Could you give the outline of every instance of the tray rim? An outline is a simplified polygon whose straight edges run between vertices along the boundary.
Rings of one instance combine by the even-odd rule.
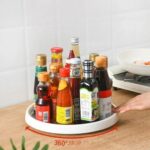
[[[114,113],[109,117],[105,119],[89,123],[81,124],[72,124],[66,125],[50,123],[46,123],[39,121],[32,117],[30,113],[32,108],[33,108],[34,104],[35,103],[31,104],[27,107],[25,115],[25,122],[31,127],[40,131],[47,132],[47,133],[62,134],[83,134],[90,133],[103,130],[108,128],[112,126],[118,122],[118,115],[115,113]]]

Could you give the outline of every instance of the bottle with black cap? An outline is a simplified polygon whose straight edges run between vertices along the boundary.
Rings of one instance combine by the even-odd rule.
[[[98,90],[98,84],[96,80],[93,76],[93,61],[89,60],[85,60],[83,63],[83,70],[84,76],[80,83],[80,108],[81,118],[82,122],[90,122],[95,121],[99,119],[99,105],[97,96]]]

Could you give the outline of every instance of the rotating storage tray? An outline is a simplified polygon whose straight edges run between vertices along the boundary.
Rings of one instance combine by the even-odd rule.
[[[36,120],[33,115],[32,117],[33,108],[34,104],[31,104],[27,109],[26,111],[25,118],[26,123],[31,127],[40,131],[47,132],[47,133],[64,134],[81,134],[94,132],[106,129],[114,125],[118,120],[117,114],[115,113],[114,113],[109,117],[105,119],[102,120],[89,123],[79,124],[62,125],[60,124],[46,123]]]

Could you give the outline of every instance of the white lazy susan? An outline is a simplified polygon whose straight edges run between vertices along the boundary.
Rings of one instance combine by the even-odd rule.
[[[31,104],[27,109],[26,111],[25,118],[26,123],[31,127],[37,130],[49,133],[62,134],[81,134],[90,133],[103,130],[108,128],[112,126],[117,123],[118,119],[118,117],[116,113],[114,113],[109,117],[105,119],[102,120],[89,123],[79,124],[75,124],[65,125],[50,123],[46,123],[36,120],[34,116],[32,115],[33,109],[34,104]]]

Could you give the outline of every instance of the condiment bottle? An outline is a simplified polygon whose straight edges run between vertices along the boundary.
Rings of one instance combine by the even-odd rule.
[[[90,60],[94,62],[93,73],[93,74],[95,78],[96,69],[95,64],[95,60],[97,56],[100,56],[96,53],[90,53],[89,57],[89,61]]]
[[[63,67],[63,57],[62,56],[63,48],[59,47],[55,47],[51,48],[51,64],[53,64],[57,66],[58,68],[58,70]]]
[[[90,53],[89,58],[89,60],[93,61],[95,64],[95,58],[100,55],[96,53]]]
[[[74,58],[70,59],[70,82],[72,95],[74,108],[74,123],[81,123],[80,112],[80,80],[81,82],[80,75],[81,75],[80,72],[80,68],[81,62],[80,58]]]
[[[52,64],[50,66],[50,83],[49,90],[51,91],[49,91],[51,99],[51,104],[50,102],[51,108],[51,122],[55,123],[56,121],[56,102],[58,90],[59,80],[58,73],[58,69],[56,65]]]
[[[79,38],[77,37],[72,37],[71,40],[71,50],[73,50],[75,57],[79,57],[80,59],[80,55],[79,44]]]
[[[99,119],[99,105],[97,96],[98,90],[98,84],[95,78],[93,78],[93,61],[89,60],[85,60],[83,63],[83,68],[84,76],[82,80],[81,79],[80,88],[80,106],[81,120],[83,120],[85,122],[90,122],[95,121]]]
[[[75,56],[73,50],[70,50],[68,58],[67,57],[65,67],[70,68],[70,62],[69,62],[71,58],[75,58]]]
[[[50,121],[50,103],[49,92],[48,94],[49,90],[49,83],[48,85],[49,78],[49,74],[46,72],[41,72],[43,73],[39,73],[38,76],[39,83],[37,87],[37,91],[38,97],[36,101],[36,119],[43,122],[49,123]]]
[[[47,71],[46,60],[46,55],[44,54],[37,54],[36,57],[36,61],[35,74],[34,89],[34,100],[38,99],[37,98],[37,89],[36,91],[37,88],[38,83],[39,85],[38,77],[38,73]]]
[[[71,92],[69,81],[69,77],[70,73],[68,68],[61,68],[60,71],[60,78],[61,76],[58,89],[57,101],[56,112],[56,122],[60,124],[72,124],[73,122],[73,104]]]
[[[112,100],[112,93],[111,89],[112,85],[112,82],[108,75],[107,69],[108,63],[108,58],[105,56],[100,56],[96,57],[96,78],[98,82],[99,93],[98,94],[100,105],[100,118],[103,119],[104,119],[108,117],[112,114],[112,104],[111,106]]]

